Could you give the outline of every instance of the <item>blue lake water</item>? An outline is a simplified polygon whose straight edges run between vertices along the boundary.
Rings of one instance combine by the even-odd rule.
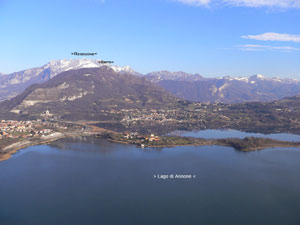
[[[289,225],[300,225],[300,148],[277,148],[245,153],[236,151],[230,147],[216,146],[201,146],[197,147],[189,146],[158,149],[141,149],[134,146],[108,143],[107,141],[95,139],[71,140],[65,139],[50,145],[30,147],[20,151],[10,159],[0,163],[0,225],[90,225],[94,224],[107,225]],[[192,174],[195,178],[187,179],[157,179],[158,175]]]
[[[285,133],[268,134],[256,133],[249,133],[236,130],[232,130],[228,129],[229,130],[210,130],[190,131],[175,131],[169,134],[172,135],[176,135],[188,137],[209,138],[239,138],[252,137],[269,138],[277,140],[286,141],[291,141],[300,142],[300,135]]]

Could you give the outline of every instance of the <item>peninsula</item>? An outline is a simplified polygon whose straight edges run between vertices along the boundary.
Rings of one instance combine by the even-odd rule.
[[[214,139],[208,139],[188,137],[161,135],[160,136],[153,134],[143,134],[136,132],[117,132],[95,126],[96,121],[85,122],[87,121],[69,122],[38,120],[32,121],[11,121],[2,120],[0,124],[0,161],[6,160],[19,150],[30,146],[47,144],[63,138],[71,137],[88,136],[105,139],[112,142],[126,144],[131,144],[143,148],[159,148],[190,145],[199,146],[217,145],[233,147],[236,150],[245,152],[276,147],[300,147],[300,142],[293,142],[273,140],[274,139],[248,137],[241,139],[236,138]]]

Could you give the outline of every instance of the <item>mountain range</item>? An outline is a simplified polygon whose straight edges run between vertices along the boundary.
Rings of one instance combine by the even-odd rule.
[[[121,73],[113,68],[108,66],[102,66],[98,68],[84,68],[66,71],[41,84],[33,84],[18,96],[0,103],[0,114],[4,115],[30,118],[39,117],[44,114],[67,120],[79,120],[83,119],[92,120],[105,120],[108,118],[118,120],[118,113],[121,110],[134,110],[171,108],[177,103],[177,99],[162,88],[145,79],[144,77],[135,76],[130,73]]]
[[[162,77],[167,77],[167,81],[180,83],[185,82],[193,83],[202,82],[210,82],[217,85],[213,82],[231,82],[236,85],[236,94],[235,98],[241,96],[242,89],[246,89],[247,85],[260,85],[267,90],[278,89],[272,91],[284,91],[285,85],[295,85],[295,91],[299,81],[286,79],[269,78],[259,75],[246,78],[204,78],[199,75],[194,77],[185,73],[173,73],[163,76],[166,72],[161,72],[158,79],[152,74],[152,82],[148,75],[143,76],[115,67],[103,65],[99,67],[72,69],[57,74],[52,78],[42,83],[36,83],[29,86],[20,94],[8,100],[0,102],[0,119],[20,119],[25,120],[29,119],[48,118],[56,120],[83,120],[96,121],[103,127],[122,129],[126,127],[132,130],[139,130],[160,132],[175,129],[213,129],[228,128],[256,132],[291,132],[289,131],[300,132],[299,118],[300,112],[300,95],[279,100],[266,102],[248,102],[233,104],[210,104],[196,103],[178,98],[157,84],[164,81]],[[240,87],[243,83],[245,86]]]
[[[142,76],[156,85],[163,88],[175,96],[189,101],[211,103],[235,103],[259,101],[264,102],[276,100],[300,94],[300,81],[295,79],[269,78],[259,74],[248,77],[229,77],[229,76],[214,78],[206,78],[199,74],[193,74],[182,72],[176,72],[162,71],[154,72],[143,75],[135,71],[128,66],[123,67],[99,64],[98,60],[88,59],[75,59],[71,60],[54,60],[43,66],[9,74],[0,74],[0,101],[10,99],[21,93],[32,84],[40,84],[46,82],[61,73],[66,71],[84,68],[95,68],[108,67],[118,74],[130,74],[138,77]]]
[[[223,103],[235,103],[259,101],[264,102],[276,100],[300,94],[300,82],[294,79],[268,78],[260,74],[254,75],[250,77],[231,77],[227,76],[218,78],[205,78],[198,74],[190,74],[182,72],[176,72],[161,71],[155,72],[146,75],[147,79],[157,84],[176,96],[184,99],[197,102],[216,103],[220,102]]]
[[[33,84],[46,82],[60,73],[71,70],[83,68],[92,68],[109,67],[115,71],[119,73],[130,73],[136,75],[140,75],[132,70],[129,66],[123,67],[108,65],[99,64],[98,60],[88,59],[74,59],[72,60],[52,60],[47,64],[43,66],[20,71],[9,74],[0,74],[0,101],[6,100],[16,96],[24,91],[28,87]]]

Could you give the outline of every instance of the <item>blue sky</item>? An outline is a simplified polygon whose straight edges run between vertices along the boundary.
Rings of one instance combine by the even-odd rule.
[[[106,60],[114,60],[117,65],[123,66],[128,65],[137,71],[144,73],[159,70],[183,71],[202,74],[207,77],[224,76],[247,76],[260,73],[270,77],[277,76],[295,78],[300,78],[300,0],[81,0],[56,0],[46,1],[0,0],[0,25],[1,31],[0,72],[8,73],[43,65],[53,59],[72,59],[71,52],[98,52],[98,58]]]

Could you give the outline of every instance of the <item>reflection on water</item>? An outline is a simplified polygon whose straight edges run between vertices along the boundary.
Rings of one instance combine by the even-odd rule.
[[[19,224],[42,225],[62,224],[67,225],[97,224],[110,225],[131,225],[135,224],[152,225],[160,224],[183,225],[251,225],[255,224],[272,225],[280,224],[290,225],[299,224],[300,200],[300,150],[296,148],[278,148],[252,152],[246,154],[236,151],[229,147],[217,146],[186,146],[158,149],[141,149],[130,145],[112,144],[100,139],[67,139],[58,141],[50,145],[30,147],[19,152],[9,160],[0,163],[0,224],[19,225]],[[156,179],[152,177],[159,174],[189,174],[196,175],[196,179]]]
[[[277,140],[286,141],[293,141],[297,142],[300,141],[300,135],[284,133],[269,134],[255,133],[248,133],[236,130],[232,130],[228,129],[229,130],[210,130],[190,131],[175,131],[169,134],[172,135],[176,135],[188,137],[210,138],[216,138],[214,139],[221,138],[237,138],[254,137],[269,138]]]

